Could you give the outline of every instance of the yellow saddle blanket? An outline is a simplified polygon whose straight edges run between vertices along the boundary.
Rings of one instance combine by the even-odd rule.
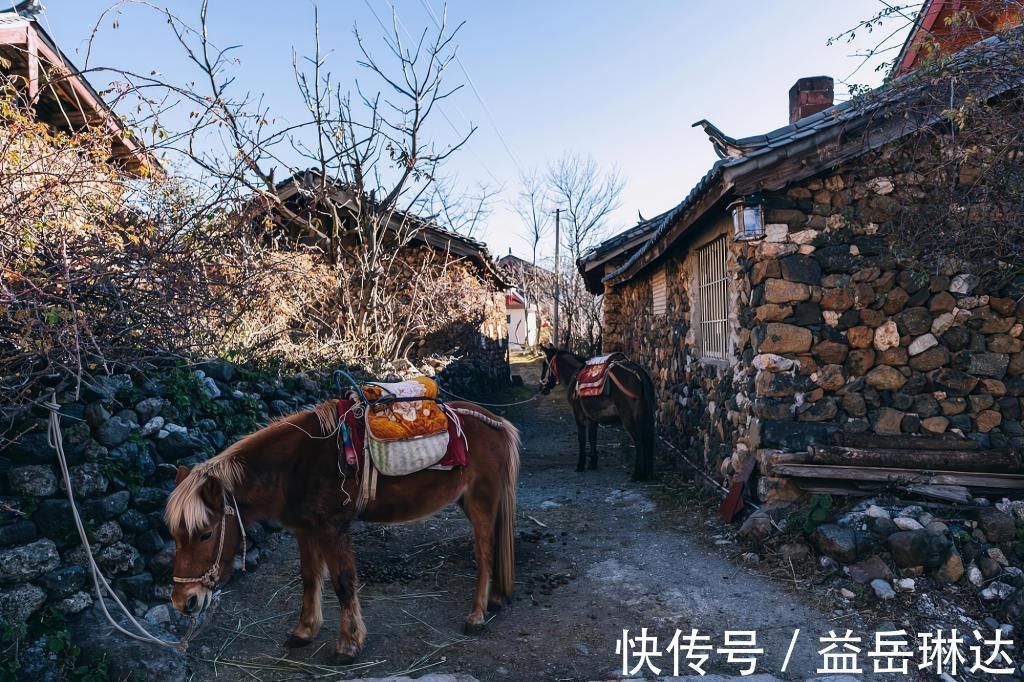
[[[373,438],[380,441],[404,440],[437,434],[448,429],[448,418],[435,401],[438,395],[437,382],[425,377],[419,377],[405,382],[367,384],[362,386],[363,393],[370,402],[383,401],[367,409],[366,421],[368,429]],[[402,398],[389,402],[388,398]],[[411,398],[425,398],[422,400],[408,400]]]

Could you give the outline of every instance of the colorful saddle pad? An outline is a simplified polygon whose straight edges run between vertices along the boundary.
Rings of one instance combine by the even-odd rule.
[[[606,355],[599,356],[589,359],[579,371],[576,378],[576,391],[579,396],[586,397],[600,396],[605,394],[608,371],[613,364],[626,358],[622,353],[613,353]]]
[[[366,407],[364,419],[355,417],[353,400],[339,400],[337,405],[338,413],[343,419],[346,427],[345,454],[349,464],[359,467],[363,466],[364,455],[368,455],[374,469],[387,476],[407,475],[428,468],[448,469],[467,465],[467,449],[460,420],[456,414],[445,411],[433,400],[437,395],[437,385],[428,378],[395,384],[369,384],[361,387],[368,401],[383,401]],[[424,400],[387,400],[388,397],[416,398],[421,396]]]
[[[367,410],[366,419],[369,432],[374,439],[382,441],[396,441],[435,435],[447,431],[448,418],[436,402],[438,391],[436,382],[427,378],[417,378],[406,382],[394,383],[367,384],[362,386],[363,393],[373,406]],[[424,398],[424,400],[409,400],[415,398]]]

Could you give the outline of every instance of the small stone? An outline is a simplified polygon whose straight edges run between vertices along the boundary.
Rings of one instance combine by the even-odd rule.
[[[57,602],[56,607],[58,610],[66,614],[76,614],[81,612],[93,604],[93,597],[88,593],[83,591],[79,591]]]
[[[158,415],[153,417],[147,421],[145,423],[141,428],[140,435],[143,437],[150,437],[158,433],[164,426],[166,422],[164,417]]]
[[[773,353],[765,353],[755,356],[752,363],[755,368],[761,371],[780,372],[790,371],[795,367],[799,368],[799,362]]]
[[[1008,560],[1002,550],[995,547],[987,549],[987,553],[990,558],[996,561],[999,565],[1004,567],[1010,565]]]
[[[900,335],[896,323],[890,320],[877,328],[874,333],[874,345],[877,350],[882,351],[899,346],[900,342]]]
[[[24,623],[31,616],[42,607],[46,600],[46,592],[37,586],[29,584],[22,584],[8,589],[0,590],[0,621],[6,624]]]
[[[895,598],[896,593],[887,581],[879,579],[874,579],[870,584],[877,597],[883,601]]]
[[[848,564],[856,561],[858,552],[858,542],[854,530],[834,524],[824,524],[815,529],[811,536],[812,541],[821,553],[841,563]]]
[[[840,595],[846,599],[853,599],[857,596],[854,592],[846,588],[840,588]]]
[[[873,556],[848,566],[846,570],[851,579],[856,582],[862,584],[870,582],[876,579],[890,580],[893,576],[888,566],[877,556]]]
[[[1009,596],[1013,591],[1013,587],[1005,583],[998,581],[994,581],[982,590],[979,595],[983,600],[987,601],[1002,600]]]
[[[967,574],[969,582],[973,585],[980,587],[983,585],[985,579],[980,569],[975,565],[973,564],[967,568]]]
[[[969,294],[976,288],[980,280],[975,274],[957,274],[953,279],[950,285],[950,291],[955,294],[965,295]]]
[[[898,529],[905,531],[921,530],[923,527],[917,520],[907,517],[898,517],[893,520]]]
[[[900,578],[895,581],[895,586],[897,591],[911,593],[915,591],[915,580],[912,578]]]
[[[932,333],[928,333],[918,337],[912,342],[908,348],[908,352],[910,356],[917,356],[929,349],[938,345],[938,341]]]
[[[891,519],[891,515],[889,511],[872,503],[865,511],[865,515],[870,517]]]
[[[951,584],[960,580],[965,571],[962,559],[959,553],[954,548],[950,553],[946,561],[936,572],[934,578],[941,583]]]
[[[936,434],[943,433],[949,428],[949,419],[939,416],[934,416],[922,420],[921,425],[923,430]]]

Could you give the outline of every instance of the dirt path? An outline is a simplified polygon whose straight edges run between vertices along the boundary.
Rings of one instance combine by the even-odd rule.
[[[697,628],[719,646],[725,629],[758,631],[758,644],[766,649],[756,670],[796,680],[811,677],[819,662],[817,636],[840,626],[789,592],[722,557],[702,535],[704,517],[685,517],[657,496],[658,487],[629,483],[627,464],[632,454],[617,431],[603,431],[602,470],[581,474],[575,473],[575,429],[561,389],[508,415],[523,431],[522,471],[520,480],[517,594],[513,605],[495,616],[481,637],[463,638],[460,627],[469,607],[474,569],[469,525],[455,506],[428,520],[401,526],[360,526],[355,532],[362,587],[363,611],[369,634],[360,664],[341,675],[329,665],[338,619],[333,595],[325,603],[326,622],[318,640],[309,648],[291,652],[281,646],[296,617],[299,603],[298,560],[294,541],[286,532],[278,535],[279,546],[257,571],[233,581],[213,625],[192,645],[194,679],[275,680],[314,677],[379,677],[408,671],[469,674],[481,680],[593,680],[618,678],[622,664],[615,645],[625,628],[633,635],[643,626],[658,637],[663,651],[675,629]],[[778,673],[796,626],[803,630],[786,674]],[[739,669],[714,655],[705,670],[724,675],[737,674]],[[517,365],[528,385],[536,385],[536,366]],[[663,675],[671,673],[671,655],[659,659]]]

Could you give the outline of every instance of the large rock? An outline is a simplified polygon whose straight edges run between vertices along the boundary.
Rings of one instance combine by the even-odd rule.
[[[87,519],[98,521],[104,521],[116,517],[125,511],[131,496],[128,491],[120,491],[105,497],[89,500],[81,503],[80,508],[82,516]]]
[[[138,415],[139,423],[145,423],[152,419],[160,414],[164,407],[165,403],[163,399],[156,397],[151,397],[143,400],[135,405],[135,411]]]
[[[874,332],[873,345],[877,350],[881,351],[900,346],[900,334],[896,322],[889,321],[876,328]]]
[[[197,368],[205,373],[206,376],[221,382],[229,382],[233,380],[236,372],[234,365],[227,361],[222,359],[212,359],[199,364]]]
[[[85,611],[72,628],[72,639],[81,650],[80,659],[83,664],[94,664],[105,659],[108,669],[109,678],[114,680],[129,679],[141,679],[150,682],[176,682],[187,678],[187,662],[183,653],[169,647],[155,646],[150,643],[137,641],[123,636],[116,631],[96,605]],[[156,637],[167,640],[174,640],[173,636],[160,625],[150,622],[146,629]],[[118,613],[114,616],[122,626],[131,629],[126,617]]]
[[[930,372],[928,376],[935,388],[955,396],[966,396],[974,389],[978,382],[978,378],[969,375],[957,370],[949,368],[942,368]]]
[[[0,551],[0,583],[10,584],[32,580],[58,567],[60,563],[60,557],[53,541],[48,539],[42,539],[29,544]]]
[[[131,377],[126,374],[114,374],[116,375],[99,376],[83,383],[82,392],[83,398],[88,401],[111,400],[117,397],[119,391],[133,389],[133,383]]]
[[[7,624],[24,623],[31,616],[42,607],[46,600],[46,592],[37,586],[29,584],[22,584],[8,589],[0,590],[0,622]]]
[[[21,495],[36,497],[49,497],[57,491],[57,477],[52,467],[48,465],[28,465],[13,468],[8,471],[8,480],[13,491]]]
[[[96,463],[87,463],[68,468],[73,492],[79,497],[92,497],[104,494],[109,486],[109,482],[101,465]]]
[[[1008,542],[1016,540],[1016,526],[1013,516],[993,508],[986,508],[979,511],[977,515],[978,525],[985,535],[989,542],[995,543]]]
[[[119,415],[115,415],[101,424],[96,429],[96,439],[104,446],[110,448],[116,447],[127,441],[133,430],[137,426],[125,418]]]
[[[85,567],[76,565],[63,566],[41,576],[39,581],[51,597],[56,599],[68,597],[82,589],[85,584],[87,576]]]
[[[31,521],[22,519],[9,524],[0,526],[0,547],[8,547],[13,545],[26,544],[31,542],[37,538],[37,529],[35,524]]]
[[[880,365],[870,370],[865,377],[866,382],[870,385],[880,390],[899,390],[906,383],[906,379],[901,372],[893,367],[885,365]]]
[[[96,557],[97,562],[106,574],[111,575],[127,574],[132,575],[141,572],[144,566],[144,562],[138,550],[134,547],[123,542],[118,542],[102,549]]]
[[[945,563],[935,572],[934,577],[938,582],[948,584],[956,583],[964,574],[965,570],[963,562],[959,552],[954,548],[950,553]]]
[[[930,569],[938,568],[946,562],[952,547],[951,541],[944,534],[926,530],[912,530],[894,533],[887,538],[887,545],[897,566],[904,568],[920,566]]]
[[[785,257],[780,260],[781,271],[783,278],[792,282],[797,282],[816,285],[820,283],[822,275],[822,270],[820,265],[813,257],[798,254]]]
[[[895,320],[897,324],[899,331],[902,335],[919,336],[930,332],[933,320],[931,313],[925,307],[913,307],[906,310],[896,316]]]
[[[810,538],[819,552],[841,563],[849,564],[857,560],[859,549],[859,544],[856,532],[851,528],[834,524],[824,524],[815,529]]]
[[[801,353],[809,350],[812,342],[812,335],[810,329],[782,323],[769,323],[766,327],[764,336],[759,349],[761,353]]]
[[[969,365],[967,370],[969,374],[976,376],[989,377],[997,379],[1002,379],[1006,374],[1009,363],[1009,355],[1002,353],[976,353],[971,356]]]

